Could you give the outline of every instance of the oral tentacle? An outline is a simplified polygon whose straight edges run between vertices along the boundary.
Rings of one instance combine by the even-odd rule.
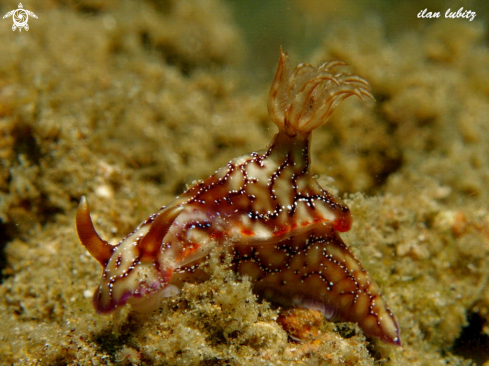
[[[147,233],[138,243],[138,247],[140,251],[140,261],[144,262],[146,261],[150,261],[155,258],[160,250],[163,243],[163,240],[173,222],[178,215],[184,211],[184,206],[180,205],[176,205],[162,210],[153,221]]]
[[[112,255],[114,247],[104,240],[101,239],[95,230],[90,214],[88,203],[85,197],[83,196],[80,201],[76,214],[76,227],[78,236],[81,242],[91,255],[101,263],[101,265],[105,267]]]

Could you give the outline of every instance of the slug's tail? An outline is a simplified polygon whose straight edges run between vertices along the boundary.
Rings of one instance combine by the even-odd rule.
[[[307,64],[301,63],[295,69],[291,70],[287,53],[280,48],[280,57],[277,70],[269,93],[268,106],[269,115],[275,124],[288,135],[294,137],[298,132],[308,133],[324,124],[340,102],[350,96],[355,95],[364,101],[366,97],[373,99],[368,82],[358,75],[346,73],[332,73],[336,66],[347,65],[342,61],[335,60],[326,62],[317,68]]]

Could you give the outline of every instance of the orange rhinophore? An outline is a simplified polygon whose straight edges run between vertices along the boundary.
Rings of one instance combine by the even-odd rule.
[[[195,185],[143,222],[117,245],[112,246],[98,237],[91,221],[87,202],[83,197],[75,218],[79,239],[87,249],[104,267],[101,283],[94,293],[93,303],[98,313],[110,313],[127,303],[138,309],[150,308],[158,305],[162,297],[171,296],[188,277],[195,275],[202,260],[213,250],[224,248],[233,254],[232,265],[236,272],[252,277],[255,292],[271,301],[285,305],[319,309],[328,319],[356,322],[367,335],[377,337],[387,342],[400,345],[399,329],[395,319],[382,297],[379,288],[344,243],[338,233],[350,230],[352,221],[349,209],[336,198],[320,187],[310,171],[309,150],[312,131],[325,123],[337,105],[345,98],[355,95],[362,99],[373,98],[368,82],[356,75],[333,72],[334,67],[345,64],[340,61],[330,61],[316,68],[302,63],[291,71],[287,54],[280,50],[279,64],[269,93],[268,108],[271,119],[279,128],[267,150],[235,158],[208,178]]]

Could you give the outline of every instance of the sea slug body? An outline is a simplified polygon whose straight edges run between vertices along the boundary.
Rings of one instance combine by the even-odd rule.
[[[338,233],[350,230],[352,221],[349,209],[336,198],[320,187],[311,173],[309,151],[312,131],[325,123],[337,105],[345,98],[355,95],[362,99],[373,98],[368,82],[356,75],[332,72],[336,66],[345,65],[340,61],[330,61],[316,68],[307,64],[300,64],[291,71],[287,54],[280,50],[279,64],[269,93],[268,108],[271,119],[279,128],[267,150],[235,158],[208,178],[194,185],[172,202],[144,221],[118,244],[113,246],[100,238],[93,227],[86,198],[82,198],[76,216],[76,226],[80,241],[103,266],[102,280],[93,297],[93,304],[98,313],[109,313],[126,304],[140,309],[155,307],[164,296],[171,296],[182,283],[199,271],[199,264],[215,248],[228,249],[233,255],[233,267],[236,272],[252,277],[255,292],[273,302],[289,306],[307,307],[321,310],[328,319],[357,322],[366,335],[377,337],[388,343],[401,345],[398,323],[382,298],[379,288],[344,243]]]

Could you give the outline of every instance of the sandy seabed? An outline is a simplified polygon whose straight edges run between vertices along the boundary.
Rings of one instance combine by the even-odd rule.
[[[37,14],[38,19],[29,18],[30,31],[12,32],[9,18],[0,23],[0,239],[2,275],[0,307],[0,364],[22,365],[456,365],[484,364],[489,358],[489,190],[489,54],[487,29],[478,21],[435,19],[419,30],[388,34],[388,21],[379,16],[359,22],[339,21],[303,61],[314,64],[333,58],[345,60],[372,85],[376,103],[348,100],[336,110],[330,122],[314,133],[312,149],[313,168],[322,184],[349,204],[354,217],[353,230],[341,236],[383,290],[384,296],[400,325],[403,347],[394,347],[366,338],[355,324],[320,323],[317,337],[299,342],[293,341],[276,321],[281,310],[254,297],[249,280],[238,277],[213,258],[206,267],[212,279],[202,284],[186,284],[179,296],[166,300],[155,314],[140,315],[125,309],[115,318],[96,315],[90,300],[101,273],[100,265],[79,245],[74,226],[74,212],[81,196],[87,195],[97,231],[113,244],[193,182],[206,177],[235,156],[265,148],[275,131],[266,111],[268,85],[242,88],[250,73],[245,64],[254,52],[233,17],[228,3],[219,0],[139,2],[117,1],[73,3],[55,0],[24,6]],[[295,6],[314,10],[314,1],[295,1]],[[2,15],[13,5],[0,2]],[[272,50],[278,60],[278,46]]]

